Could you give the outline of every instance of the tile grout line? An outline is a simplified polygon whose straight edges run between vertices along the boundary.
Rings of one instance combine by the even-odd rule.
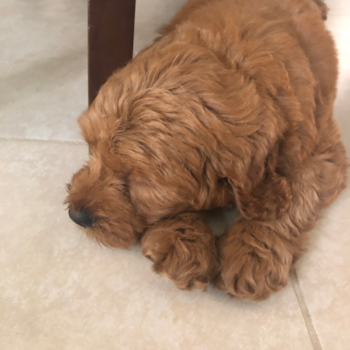
[[[294,291],[296,295],[307,329],[313,346],[314,350],[322,350],[322,346],[321,344],[312,320],[309,310],[306,304],[305,299],[302,293],[300,286],[298,277],[295,268],[293,267],[290,273],[290,277]]]
[[[84,145],[87,144],[83,141],[70,141],[50,140],[34,139],[16,138],[12,138],[0,137],[0,141],[4,141],[23,142],[36,142],[40,143],[59,144],[79,145]]]

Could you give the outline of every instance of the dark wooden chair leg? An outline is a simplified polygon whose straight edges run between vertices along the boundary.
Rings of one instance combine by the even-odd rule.
[[[88,37],[89,52],[88,75],[89,105],[94,100],[100,88],[114,71],[127,63],[132,58],[133,50],[134,30],[135,8],[136,0],[89,0]]]

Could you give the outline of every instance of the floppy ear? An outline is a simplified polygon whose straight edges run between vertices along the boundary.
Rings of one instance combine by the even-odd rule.
[[[288,208],[292,198],[290,185],[285,177],[277,171],[276,167],[278,152],[278,145],[265,159],[260,160],[256,158],[252,159],[250,166],[246,174],[242,173],[240,174],[236,171],[229,172],[227,178],[232,187],[235,196],[236,204],[243,217],[249,220],[269,220],[279,218]]]

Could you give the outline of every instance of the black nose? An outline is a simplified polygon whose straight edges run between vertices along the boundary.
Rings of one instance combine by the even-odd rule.
[[[92,227],[93,223],[93,219],[88,210],[83,208],[78,212],[76,212],[71,209],[69,209],[69,217],[77,224],[85,228],[89,228]]]

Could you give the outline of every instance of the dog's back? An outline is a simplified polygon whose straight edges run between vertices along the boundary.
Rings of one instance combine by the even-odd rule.
[[[334,43],[321,18],[326,18],[327,8],[321,0],[190,0],[179,12],[169,24],[162,28],[161,33],[166,34],[175,31],[178,39],[201,46],[206,46],[221,59],[237,65],[248,76],[266,86],[283,84],[281,74],[286,74],[291,83],[297,98],[302,104],[313,99],[314,88],[317,102],[321,101],[325,104],[332,103],[335,97],[338,67]],[[316,118],[320,118],[324,111],[316,111]],[[312,87],[309,82],[315,82]],[[306,105],[302,110],[307,110]]]
[[[265,108],[278,110],[280,123],[285,122],[284,129],[289,131],[284,134],[284,140],[281,153],[293,160],[293,167],[310,153],[323,138],[324,130],[331,128],[336,134],[336,129],[331,122],[337,82],[338,66],[334,43],[322,20],[326,16],[327,8],[320,0],[192,0],[185,5],[168,25],[162,28],[163,38],[158,39],[153,48],[144,53],[151,55],[156,51],[165,46],[180,42],[207,49],[230,70],[235,69],[237,73],[234,79],[238,78],[253,82],[257,94],[264,100]],[[293,137],[298,129],[298,140]]]

